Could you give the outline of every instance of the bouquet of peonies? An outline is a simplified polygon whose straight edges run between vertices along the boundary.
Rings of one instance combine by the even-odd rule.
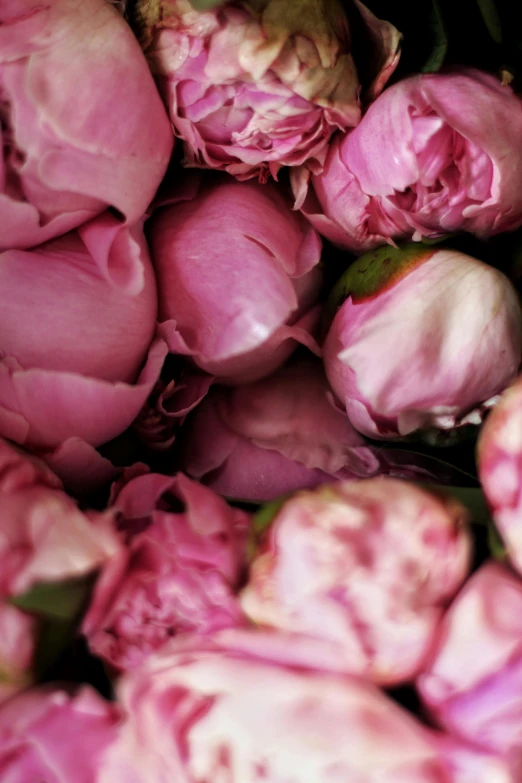
[[[448,3],[423,0],[409,13],[401,0],[386,4],[353,0],[0,0],[0,782],[17,783],[522,783],[522,336],[522,20],[500,0],[466,0],[466,34]]]

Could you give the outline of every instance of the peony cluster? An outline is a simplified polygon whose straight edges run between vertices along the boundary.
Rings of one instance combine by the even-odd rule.
[[[2,783],[505,783],[522,781],[522,311],[516,262],[522,224],[522,101],[510,79],[466,65],[406,74],[400,67],[402,33],[355,0],[0,0],[0,773]]]

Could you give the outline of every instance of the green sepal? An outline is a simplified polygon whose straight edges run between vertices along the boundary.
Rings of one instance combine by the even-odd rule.
[[[351,264],[335,285],[331,292],[326,305],[325,314],[326,320],[329,324],[337,311],[350,295],[354,304],[374,297],[395,285],[411,271],[434,255],[435,250],[423,243],[408,243],[397,247],[386,245],[366,253]]]

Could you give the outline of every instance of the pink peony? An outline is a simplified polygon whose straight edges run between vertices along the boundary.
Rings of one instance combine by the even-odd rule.
[[[420,669],[433,643],[444,608],[462,583],[469,568],[470,538],[464,526],[466,511],[459,503],[429,494],[410,484],[385,477],[352,483],[342,482],[324,486],[312,492],[301,492],[286,501],[277,512],[251,565],[248,583],[241,596],[243,610],[257,625],[293,634],[301,638],[303,643],[294,642],[300,660],[320,669],[321,661],[331,660],[334,668],[365,676],[379,683],[394,684],[412,678]],[[288,646],[290,663],[294,653]]]
[[[97,472],[93,448],[111,439],[128,427],[140,412],[159,375],[167,349],[161,339],[153,342],[157,304],[156,284],[141,228],[124,228],[106,213],[88,225],[30,251],[10,250],[0,255],[0,434],[45,456],[55,468],[75,482],[86,481],[90,470]],[[119,270],[130,258],[133,264],[133,292],[108,282],[106,270]]]
[[[203,180],[198,174],[186,180],[182,189],[170,198],[171,204],[158,210],[148,224],[152,255],[158,278],[160,321],[159,332],[166,340],[172,353],[189,355],[201,369],[232,383],[253,380],[268,374],[282,364],[300,342],[318,350],[310,333],[318,322],[321,274],[318,268],[321,251],[321,240],[301,215],[292,212],[282,193],[275,184],[239,183],[223,175]]]
[[[477,453],[479,473],[483,488],[492,510],[495,522],[507,547],[507,553],[513,565],[522,574],[522,379],[518,379],[516,383],[504,393],[498,405],[488,418],[480,434]]]
[[[418,687],[424,706],[433,718],[454,735],[508,759],[516,773],[515,781],[522,775],[522,727],[520,717],[522,713],[522,582],[498,563],[485,563],[469,580],[448,611],[440,628],[438,643],[418,682]]]
[[[0,598],[20,595],[39,583],[61,581],[82,576],[98,569],[121,551],[121,545],[113,525],[113,514],[107,513],[81,512],[74,501],[62,491],[60,482],[40,461],[31,459],[0,439]]]
[[[158,1],[139,0],[135,13],[149,59],[164,97],[176,132],[185,142],[185,163],[190,166],[224,170],[242,180],[257,176],[264,182],[271,173],[275,178],[282,165],[296,166],[311,158],[323,159],[333,131],[355,126],[360,119],[358,75],[350,52],[350,33],[341,3],[336,0],[264,0],[255,3],[237,2],[203,12],[195,11],[188,0]],[[368,30],[373,59],[373,95],[380,91],[398,63],[400,35],[392,25],[377,19],[361,4],[361,17]]]
[[[299,489],[310,488],[335,478],[346,479],[369,476],[378,472],[381,461],[354,429],[345,415],[337,409],[329,398],[330,392],[320,363],[310,358],[283,367],[268,378],[237,388],[214,388],[185,425],[182,464],[184,470],[225,496],[261,501],[271,500],[285,493]]]
[[[323,170],[312,178],[309,188],[309,169],[305,167],[292,173],[296,203],[317,229],[335,244],[357,253],[399,238],[437,237],[449,232],[468,231],[482,238],[517,228],[522,224],[522,103],[509,86],[504,86],[493,76],[473,70],[412,76],[387,89],[369,109],[358,127],[347,135],[337,137],[331,145]]]
[[[143,56],[131,32],[117,11],[103,0],[3,0],[0,9],[0,112],[3,153],[0,181],[0,219],[2,226],[0,249],[25,248],[40,244],[84,223],[111,206],[125,222],[134,223],[142,217],[166,170],[173,145],[172,131]]]
[[[0,706],[0,779],[5,783],[92,783],[102,783],[106,761],[110,752],[112,769],[114,773],[113,783],[146,783],[145,778],[139,777],[130,758],[125,758],[115,747],[122,721],[121,712],[116,706],[105,701],[92,689],[85,687],[74,694],[55,688],[47,687],[21,694]]]
[[[10,598],[18,597],[45,583],[54,583],[82,577],[101,568],[122,549],[114,527],[112,514],[82,513],[71,499],[62,491],[60,482],[43,463],[24,454],[0,439],[0,701],[30,683],[36,647],[40,632],[39,621],[9,603]]]
[[[466,424],[479,424],[486,410],[497,402],[497,396],[515,378],[521,362],[522,314],[518,297],[510,281],[499,271],[468,256],[448,249],[438,250],[421,245],[408,245],[401,249],[385,247],[364,256],[352,265],[337,286],[343,301],[330,327],[323,349],[326,372],[330,383],[356,429],[375,439],[409,435],[418,430],[452,431]]]
[[[241,622],[242,614],[233,592],[238,585],[244,567],[248,517],[242,511],[229,507],[217,494],[180,474],[174,478],[156,474],[135,477],[118,493],[113,505],[120,518],[120,528],[128,538],[128,550],[124,558],[115,558],[96,586],[83,627],[92,651],[120,670],[131,669],[140,664],[172,637],[181,633],[194,632],[202,634]]]
[[[120,756],[136,756],[136,770],[146,783],[170,783],[175,780],[187,783],[248,783],[261,780],[265,783],[348,783],[515,783],[502,760],[451,741],[428,730],[373,686],[355,678],[277,666],[230,651],[216,643],[192,639],[191,643],[167,649],[121,680],[117,692],[129,718],[123,729]],[[108,762],[103,783],[116,780]]]

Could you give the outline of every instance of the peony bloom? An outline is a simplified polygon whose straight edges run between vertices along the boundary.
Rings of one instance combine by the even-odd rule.
[[[167,349],[161,339],[153,343],[157,304],[156,284],[140,226],[128,229],[106,214],[88,225],[30,251],[10,250],[0,254],[0,434],[33,451],[38,451],[58,470],[74,482],[87,480],[94,448],[116,436],[130,425],[142,408],[159,375]],[[102,270],[116,269],[129,258],[134,258],[134,293],[108,282]]]
[[[128,538],[128,550],[123,559],[115,558],[97,583],[83,627],[92,651],[120,670],[135,668],[172,637],[181,633],[194,632],[203,634],[241,622],[242,614],[233,592],[238,585],[244,567],[248,518],[244,512],[228,506],[217,494],[180,474],[174,478],[157,474],[136,476],[120,491],[112,504],[120,519],[120,529]]]
[[[301,216],[291,211],[279,189],[274,184],[238,183],[222,175],[203,182],[199,175],[194,175],[170,201],[181,201],[159,209],[148,224],[152,255],[158,279],[160,322],[159,331],[168,343],[171,352],[190,356],[200,368],[229,382],[245,382],[267,375],[283,363],[300,342],[318,351],[310,333],[318,322],[321,275],[318,267],[321,251],[320,238]]]
[[[399,238],[437,237],[449,232],[468,231],[482,238],[517,228],[522,224],[522,153],[519,142],[522,134],[522,103],[509,86],[504,86],[493,76],[474,70],[413,76],[390,87],[371,106],[358,127],[346,136],[338,136],[331,145],[323,171],[312,177],[308,188],[309,170],[305,167],[292,173],[296,203],[317,229],[335,244],[357,253]]]
[[[192,640],[192,644],[163,651],[119,682],[119,697],[129,716],[122,735],[121,755],[136,755],[136,771],[149,783],[170,783],[174,780],[207,782],[225,780],[229,783],[247,783],[260,780],[270,783],[316,783],[321,780],[336,783],[516,783],[500,759],[445,740],[421,725],[417,720],[368,683],[355,678],[277,666],[229,651],[218,644]],[[102,783],[117,779],[112,772],[109,758]]]
[[[522,582],[498,563],[485,563],[469,580],[448,611],[440,628],[438,642],[432,656],[418,682],[418,687],[424,706],[432,717],[454,735],[469,741],[477,746],[504,756],[511,762],[519,780],[522,773],[522,735],[520,717],[522,708]]]
[[[269,377],[253,383],[235,388],[214,387],[185,425],[181,463],[184,470],[216,491],[227,496],[257,501],[266,501],[298,489],[310,488],[335,478],[346,479],[369,476],[378,472],[381,461],[352,426],[344,413],[338,410],[329,398],[331,394],[320,361],[305,359],[285,366]]]
[[[498,405],[487,419],[480,434],[477,453],[479,473],[482,486],[493,512],[494,519],[505,543],[510,560],[517,570],[522,574],[522,390],[522,382],[520,378],[502,397]]]
[[[464,526],[467,512],[458,502],[434,496],[405,482],[384,478],[378,478],[351,483],[343,482],[324,486],[312,492],[301,492],[286,501],[277,512],[252,562],[248,583],[241,596],[243,610],[257,625],[297,635],[302,639],[301,645],[294,642],[299,659],[319,669],[322,661],[331,660],[333,667],[369,678],[378,683],[390,685],[410,679],[418,673],[432,645],[445,606],[455,593],[466,576],[469,565],[470,539]],[[289,663],[294,654],[289,646]]]
[[[438,250],[421,245],[408,245],[401,249],[385,247],[366,255],[353,264],[339,283],[338,292],[345,298],[331,324],[324,346],[324,363],[330,384],[345,407],[352,424],[362,433],[374,438],[405,436],[418,430],[451,431],[466,424],[479,424],[485,411],[495,403],[498,395],[516,377],[521,361],[522,315],[517,295],[511,283],[501,272],[466,255],[448,249]]]
[[[101,783],[104,766],[109,753],[114,774],[113,780],[128,783],[147,783],[145,778],[139,777],[130,761],[120,754],[115,746],[122,720],[120,710],[114,705],[104,701],[95,691],[86,686],[73,695],[62,690],[47,687],[21,694],[0,706],[0,778],[7,783],[62,783],[67,780],[76,783]]]
[[[3,0],[0,9],[0,82],[2,99],[0,112],[3,153],[0,182],[0,219],[2,226],[0,249],[25,248],[44,242],[79,226],[111,206],[125,222],[134,223],[142,217],[166,170],[173,145],[172,131],[146,62],[131,32],[117,11],[104,0]]]
[[[327,143],[335,130],[353,127],[360,119],[358,75],[350,52],[350,33],[341,3],[336,0],[262,0],[256,3],[237,2],[202,12],[195,11],[188,0],[175,0],[171,2],[139,0],[134,14],[152,67],[165,99],[174,128],[185,143],[186,165],[223,170],[242,180],[257,176],[263,182],[270,174],[275,177],[282,165],[296,166],[311,158],[324,158]],[[374,61],[372,95],[380,91],[398,63],[400,35],[393,26],[376,18],[361,5],[361,15],[369,33]]]

